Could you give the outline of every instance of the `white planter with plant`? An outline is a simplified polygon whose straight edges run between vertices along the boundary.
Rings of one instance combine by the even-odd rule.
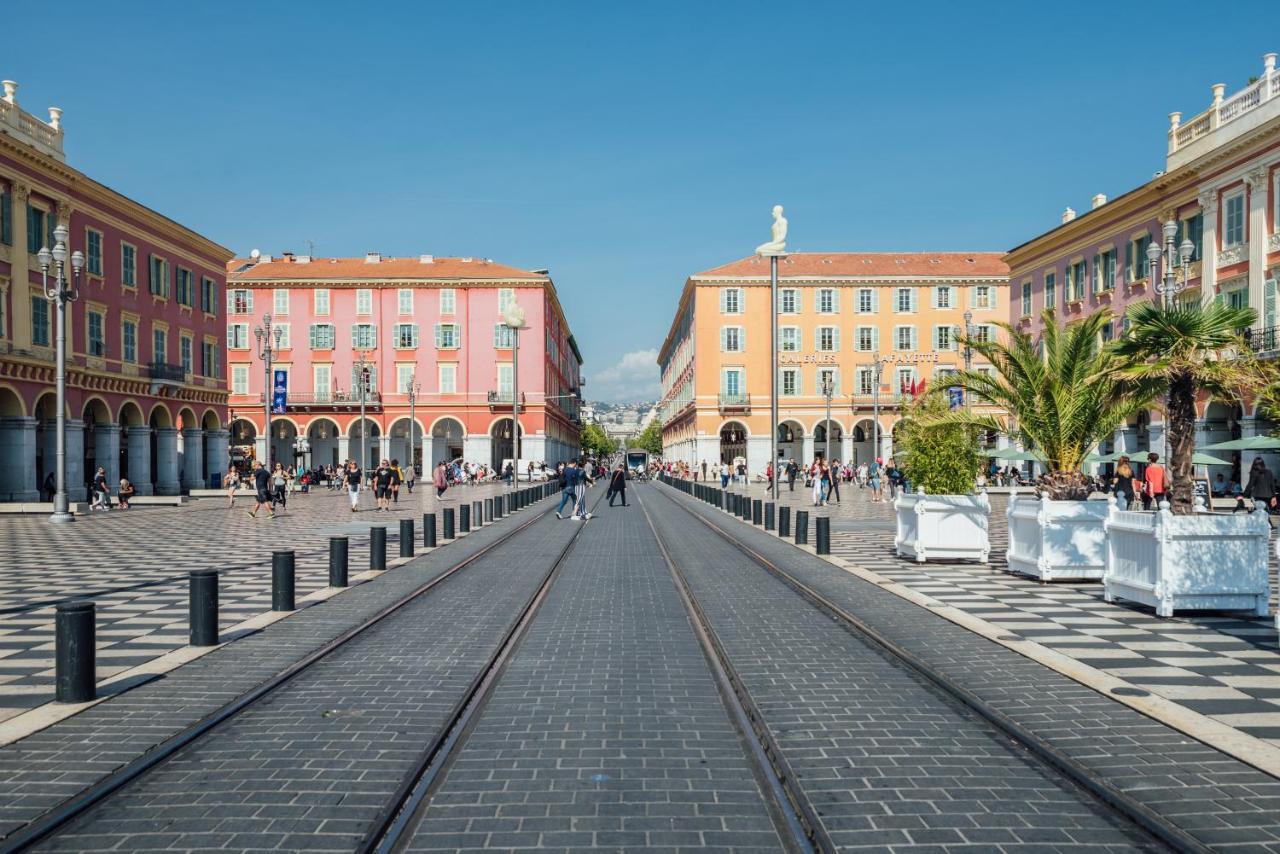
[[[1169,617],[1179,610],[1245,610],[1259,616],[1267,615],[1269,608],[1268,550],[1271,530],[1267,515],[1262,512],[1233,514],[1195,513],[1191,515],[1175,515],[1166,501],[1157,512],[1123,511],[1111,500],[1106,526],[1106,572],[1104,580],[1106,600],[1122,599],[1154,607],[1159,616]]]
[[[1105,522],[1109,505],[1106,499],[1078,500],[1052,500],[1047,495],[1019,497],[1015,488],[1011,493],[1007,510],[1009,541],[1006,558],[1010,570],[1043,581],[1074,580],[1101,580],[1105,570]]]

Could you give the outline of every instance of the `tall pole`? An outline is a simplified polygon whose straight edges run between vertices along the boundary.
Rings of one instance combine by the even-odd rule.
[[[417,446],[415,408],[418,386],[415,373],[411,378],[408,390],[408,398],[410,406],[410,432],[409,455],[408,463],[410,467],[416,475],[416,454]]]
[[[873,355],[874,364],[873,379],[873,448],[872,459],[878,459],[880,455],[880,431],[879,408],[879,395],[881,380],[881,365],[878,350]]]
[[[825,444],[824,461],[829,467],[830,463],[830,449],[831,405],[833,390],[829,374],[824,380],[823,385],[823,389],[826,405],[826,422],[824,426]]]
[[[273,330],[271,314],[264,314],[263,325],[254,330],[259,346],[259,355],[264,361],[264,466],[271,470],[272,464],[271,432],[273,387],[272,377],[273,353],[273,331],[277,344],[280,336],[279,330]]]
[[[520,465],[520,450],[521,446],[520,437],[519,406],[518,356],[519,344],[519,326],[512,328],[513,334],[513,345],[512,352],[513,364],[512,377],[513,417],[513,485],[518,485]]]
[[[367,446],[366,399],[366,393],[368,381],[368,367],[364,350],[362,351],[358,365],[359,369],[359,393],[361,436],[361,458],[357,467],[362,470],[368,465]]]
[[[772,475],[770,487],[773,499],[777,501],[779,494],[779,473],[780,462],[778,452],[778,426],[779,416],[778,393],[779,389],[778,342],[779,333],[778,322],[778,255],[770,255],[770,262],[770,319],[770,417],[771,467]]]
[[[56,303],[56,456],[55,467],[56,489],[53,497],[54,509],[49,521],[56,523],[71,522],[75,518],[70,512],[66,478],[66,303],[75,298],[74,290],[67,285],[64,263],[67,257],[68,228],[60,223],[54,230],[55,245],[52,250],[44,248],[38,253],[42,270],[42,284],[45,297]],[[70,256],[77,279],[84,261],[81,253],[77,251]],[[48,270],[51,259],[55,264],[55,291],[48,289]]]
[[[972,323],[973,315],[971,311],[966,311],[963,316],[965,324],[965,334],[964,359],[966,374],[972,371],[972,349],[971,342],[973,334],[973,325]],[[972,407],[972,393],[965,393],[965,403],[966,411],[971,411]]]

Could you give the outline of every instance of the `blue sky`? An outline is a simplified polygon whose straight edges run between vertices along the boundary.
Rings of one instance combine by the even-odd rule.
[[[0,60],[0,77],[19,80],[21,104],[40,115],[49,104],[64,107],[69,160],[81,170],[240,252],[289,250],[327,255],[392,254],[477,255],[528,268],[549,267],[587,361],[588,397],[630,400],[657,394],[653,361],[687,275],[746,255],[768,236],[770,206],[786,205],[792,250],[1005,250],[1054,225],[1066,204],[1085,211],[1094,192],[1119,195],[1163,167],[1168,111],[1192,115],[1208,107],[1212,82],[1237,91],[1280,43],[1276,27],[1225,25],[1209,39],[1203,3],[966,3],[526,2],[502,3],[105,3],[19,4],[3,16],[15,33]],[[1234,2],[1229,16],[1237,22],[1273,20],[1273,2]],[[38,38],[53,17],[67,23],[54,41]]]

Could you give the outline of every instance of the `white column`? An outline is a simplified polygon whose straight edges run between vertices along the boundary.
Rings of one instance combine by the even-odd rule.
[[[463,437],[463,459],[467,462],[481,463],[487,465],[491,464],[491,440],[488,433],[482,434],[468,434]],[[523,458],[527,456],[524,446],[524,441],[522,441],[521,454]],[[526,440],[530,437],[524,436],[521,440]]]
[[[40,499],[35,468],[37,419],[30,417],[0,417],[0,498],[10,501],[23,502],[34,502]]]
[[[179,476],[177,448],[177,429],[171,427],[155,428],[156,443],[155,478],[156,492],[161,495],[178,495],[182,491]]]
[[[1264,285],[1266,269],[1268,233],[1267,224],[1267,206],[1270,197],[1268,183],[1269,174],[1266,167],[1260,167],[1247,174],[1245,182],[1249,189],[1248,232],[1248,248],[1249,268],[1248,273],[1249,305],[1258,315],[1257,326],[1263,325]]]
[[[182,462],[182,487],[187,490],[205,488],[206,482],[204,459],[204,432],[202,428],[186,428],[182,432],[184,451]]]
[[[1240,468],[1241,487],[1247,484],[1249,472],[1255,458],[1259,456],[1258,452],[1245,450],[1241,451]],[[1242,439],[1252,438],[1259,435],[1257,418],[1251,417],[1246,417],[1241,419],[1240,423]]]
[[[1149,452],[1158,454],[1162,464],[1167,464],[1167,449],[1165,445],[1165,423],[1161,420],[1153,419],[1149,426],[1148,432],[1149,438]],[[1146,453],[1139,453],[1140,461],[1145,463]]]
[[[206,482],[211,475],[221,476],[229,466],[229,431],[222,429],[206,431],[204,437],[204,467]]]
[[[800,461],[802,465],[808,465],[813,462],[815,449],[814,442],[814,436],[810,433],[806,433],[802,438],[802,461]]]
[[[546,437],[543,435],[527,435],[522,438],[520,455],[523,460],[539,463],[546,459]]]
[[[1209,190],[1202,193],[1198,198],[1201,207],[1202,217],[1201,289],[1202,305],[1206,305],[1213,301],[1216,295],[1217,231],[1217,216],[1218,206],[1216,190]]]
[[[340,435],[338,438],[338,448],[339,464],[344,466],[351,457],[349,449],[349,444],[350,440],[348,436]]]
[[[126,427],[127,462],[128,470],[124,475],[134,487],[137,495],[153,495],[150,450],[151,428],[143,425]]]
[[[757,475],[763,475],[768,464],[771,450],[771,444],[768,436],[757,436],[748,436],[746,458],[747,472],[749,480]],[[698,465],[700,470],[701,459],[691,462],[691,466]],[[708,467],[709,473],[712,461],[708,459]]]
[[[882,458],[886,464],[893,455],[893,437],[890,431],[881,429],[880,441],[881,447],[878,456]]]
[[[113,494],[119,481],[120,475],[120,452],[121,430],[120,425],[103,423],[94,425],[94,451],[97,465],[105,469],[105,475],[108,486]]]
[[[73,502],[86,500],[88,492],[85,481],[84,462],[84,422],[80,419],[66,419],[66,443],[65,447],[66,461],[66,488],[69,500]]]

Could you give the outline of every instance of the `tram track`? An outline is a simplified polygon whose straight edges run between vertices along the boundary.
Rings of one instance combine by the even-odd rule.
[[[500,535],[491,543],[451,564],[428,580],[294,662],[263,682],[175,733],[126,764],[107,774],[92,785],[9,834],[0,844],[2,854],[26,850],[51,838],[96,807],[106,805],[112,797],[131,784],[142,780],[184,750],[198,745],[214,732],[273,695],[321,662],[329,658],[409,606],[529,530],[554,512],[550,506]],[[495,655],[500,656],[518,641],[518,631],[536,609],[564,556],[563,552],[547,572],[531,600],[525,603]],[[492,658],[473,682],[469,696],[501,662]],[[443,732],[454,730],[452,719]],[[569,545],[578,538],[576,532]]]
[[[1204,854],[1213,850],[1191,834],[1099,776],[1031,730],[1017,722],[919,656],[906,649],[856,615],[735,536],[733,532],[708,519],[662,489],[655,489],[674,507],[695,520],[844,629],[927,682],[946,697],[965,708],[990,725],[1004,740],[1029,753],[1037,762],[1145,836],[1173,851]],[[781,754],[768,732],[767,722],[757,715],[752,720],[753,730],[762,730],[761,745],[774,763],[783,789],[803,817],[821,827],[822,823],[801,785],[788,773],[786,765],[777,761]],[[691,599],[690,607],[700,622],[707,619],[686,581],[680,583]],[[740,679],[735,679],[735,691],[740,692],[743,708],[749,711],[755,708]],[[733,673],[733,665],[721,645],[713,641],[712,647],[728,672]],[[808,836],[819,850],[829,850],[816,834]],[[665,555],[670,553],[650,519]],[[704,630],[714,640],[714,628],[707,622]],[[683,579],[683,572],[673,564],[672,572]]]

